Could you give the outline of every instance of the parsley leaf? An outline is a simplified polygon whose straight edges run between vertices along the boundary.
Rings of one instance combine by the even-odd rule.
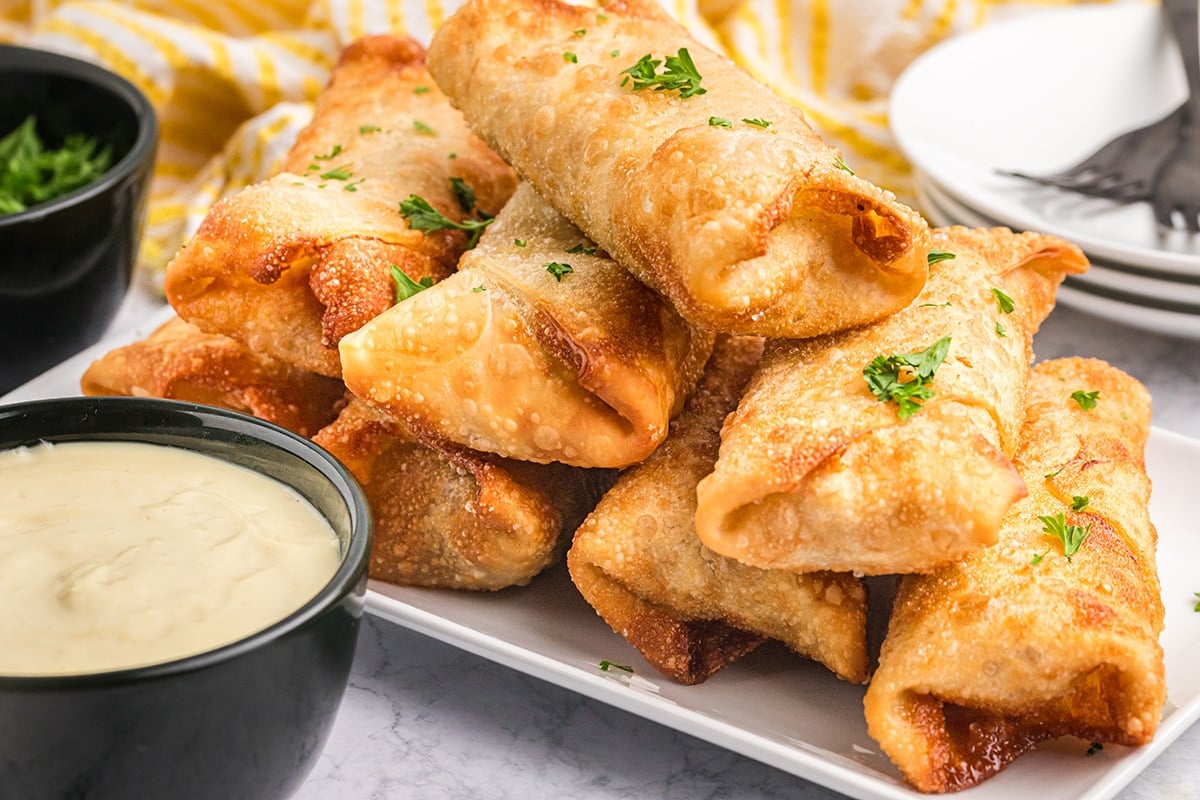
[[[429,125],[419,120],[414,120],[413,127],[416,132],[423,135],[434,136],[436,135],[436,131]]]
[[[547,272],[553,276],[557,282],[561,282],[564,275],[573,273],[573,267],[569,264],[558,262],[548,262],[543,265]]]
[[[760,118],[742,118],[741,122],[762,128],[767,128],[771,125],[770,121]]]
[[[413,93],[418,95],[427,93],[431,90],[429,86],[419,85],[413,88]]]
[[[872,393],[883,402],[896,401],[898,408],[898,416],[903,420],[910,418],[922,408],[924,401],[934,397],[934,391],[928,384],[932,381],[935,373],[946,357],[951,341],[951,336],[945,336],[924,350],[916,352],[889,356],[877,356],[863,369],[863,375]]]
[[[527,246],[527,241],[520,239],[514,239],[513,241],[514,245],[518,247],[522,247],[522,248]]]
[[[1065,469],[1065,465],[1056,470],[1050,473],[1045,474],[1044,477],[1046,479],[1050,479],[1055,477],[1059,474]]]
[[[400,202],[398,211],[409,223],[410,227],[427,233],[435,231],[450,229],[461,230],[470,233],[466,249],[474,248],[484,228],[491,223],[494,219],[479,220],[469,219],[459,223],[448,218],[434,208],[424,198],[412,193],[408,199]]]
[[[1001,313],[1010,314],[1014,311],[1014,302],[1011,296],[1010,296],[1000,289],[992,288],[991,291],[996,300]]]
[[[399,303],[432,286],[434,281],[428,276],[423,277],[417,282],[412,279],[395,264],[391,264],[390,269],[392,278],[396,286],[395,297],[395,302]]]
[[[1047,550],[1040,553],[1035,553],[1031,560],[1030,564],[1036,566],[1041,563],[1044,558],[1049,552],[1048,548]]]
[[[943,261],[954,259],[957,255],[949,251],[933,250],[927,254],[927,265],[932,266]]]
[[[589,247],[580,242],[565,250],[564,252],[571,254],[577,254],[594,255],[597,251],[597,247],[593,246]]]
[[[568,51],[563,53],[564,60],[570,63],[578,63],[578,58],[576,53]]]
[[[369,124],[359,125],[359,133],[365,135],[367,134],[380,132],[382,129],[378,126]]]
[[[456,198],[460,206],[465,213],[470,213],[474,210],[477,200],[474,190],[460,177],[451,177],[450,180]]]
[[[579,37],[585,36],[587,32],[585,28],[579,28],[574,31],[572,35]]]
[[[918,305],[917,307],[949,307],[953,304],[949,301],[947,301],[943,303],[923,303]]]
[[[102,147],[97,139],[79,134],[67,135],[59,149],[46,149],[36,131],[36,117],[31,115],[0,140],[0,215],[20,212],[87,185],[104,174],[112,163],[112,151],[107,145]]]
[[[349,164],[346,164],[327,171],[320,174],[319,178],[325,180],[349,180],[354,174]]]
[[[1194,607],[1194,612],[1200,613],[1200,599],[1198,599]],[[1196,598],[1200,598],[1200,592],[1195,592],[1194,595]]]
[[[849,167],[840,155],[835,161],[835,166],[847,172],[851,175],[856,175],[853,169]]]
[[[342,145],[338,144],[334,144],[330,152],[326,154],[320,154],[312,156],[316,160],[326,161],[331,160],[339,154],[343,150]]]
[[[1077,390],[1071,394],[1071,398],[1085,411],[1089,411],[1095,408],[1099,394],[1099,390],[1091,391]]]
[[[1090,504],[1090,499],[1087,495],[1083,496],[1075,495],[1072,499],[1071,507],[1073,511],[1079,512],[1086,508]]]
[[[634,671],[632,667],[605,660],[599,661],[599,669],[606,672],[615,669],[631,673]]]
[[[671,91],[678,90],[681,98],[705,94],[707,90],[700,86],[702,78],[698,72],[686,48],[680,48],[675,56],[666,55],[664,61],[655,59],[649,54],[642,57],[634,66],[622,71],[625,76],[621,82],[621,86],[629,85],[636,91],[652,87],[655,91]],[[663,72],[659,75],[658,68],[663,65]]]
[[[1007,337],[1006,331],[1004,327],[1000,322],[995,322],[995,331],[998,336],[1003,337]]]
[[[1100,751],[1104,749],[1103,743],[1096,741],[1090,742],[1090,744],[1085,754],[1090,757],[1095,755]]]
[[[716,116],[710,116],[708,122],[709,126],[729,128],[733,127],[731,121],[725,118]]]
[[[1069,562],[1073,555],[1077,553],[1083,543],[1090,534],[1091,530],[1091,522],[1085,527],[1067,525],[1063,513],[1052,516],[1039,516],[1038,518],[1044,525],[1043,531],[1057,539],[1062,543],[1064,554]]]

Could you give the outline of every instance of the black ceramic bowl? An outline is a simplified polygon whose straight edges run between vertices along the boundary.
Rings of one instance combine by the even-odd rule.
[[[97,674],[47,677],[0,677],[0,797],[32,800],[44,798],[269,800],[289,796],[305,778],[321,751],[347,683],[363,608],[372,522],[362,492],[348,472],[328,453],[289,431],[238,413],[173,401],[104,397],[50,400],[0,406],[0,449],[41,441],[118,440],[173,445],[205,453],[267,474],[298,490],[327,518],[341,541],[341,563],[333,578],[313,599],[273,626],[216,650],[162,664]]]
[[[145,205],[159,130],[151,103],[139,90],[123,78],[95,64],[44,51],[0,45],[0,137],[15,129],[31,114],[36,115],[39,135],[47,147],[59,147],[70,133],[90,136],[112,147],[112,167],[93,183],[24,211],[0,216],[0,395],[97,340],[109,325],[130,285],[145,214]]]

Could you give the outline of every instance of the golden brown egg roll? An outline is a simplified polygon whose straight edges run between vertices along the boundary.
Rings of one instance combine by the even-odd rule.
[[[315,105],[314,116],[289,152],[284,173],[218,201],[168,268],[164,287],[169,300],[181,316],[207,331],[231,336],[261,353],[308,370],[335,377],[341,374],[336,346],[341,337],[392,305],[396,291],[390,267],[394,264],[414,280],[449,276],[468,240],[465,231],[443,230],[428,234],[410,227],[398,205],[415,193],[456,223],[468,216],[464,204],[489,215],[497,212],[516,186],[512,171],[468,130],[424,69],[424,50],[410,39],[379,35],[359,40],[346,48]],[[461,202],[451,178],[459,178],[474,194],[474,204]]]
[[[253,415],[309,437],[333,420],[344,404],[346,392],[341,381],[302,370],[256,353],[232,339],[216,334],[206,334],[176,316],[159,327],[146,339],[112,350],[89,366],[81,378],[81,389],[84,395],[117,395],[174,399],[221,407]]]
[[[473,249],[464,255],[456,275],[398,304],[340,342],[344,378],[351,391],[371,405],[418,428],[474,449],[528,461],[557,461],[587,467],[620,467],[642,460],[666,437],[669,421],[694,385],[711,350],[712,335],[690,326],[661,299],[597,249],[580,231],[523,184]]]
[[[862,682],[867,677],[866,593],[861,581],[847,574],[825,573],[797,574],[781,570],[760,570],[715,554],[701,544],[694,531],[696,483],[710,471],[717,455],[721,422],[735,406],[763,347],[760,340],[721,338],[701,382],[679,418],[672,423],[670,437],[643,463],[624,472],[577,531],[567,557],[571,576],[578,589],[610,626],[636,647],[660,671],[684,683],[697,683],[746,653],[763,638],[777,639],[798,653],[821,662],[847,681]]]
[[[993,775],[1035,744],[1064,734],[1090,741],[1138,746],[1152,740],[1167,696],[1159,638],[1164,615],[1155,563],[1156,533],[1148,514],[1150,485],[1143,462],[1150,421],[1150,397],[1140,383],[1101,361],[1063,358],[1034,367],[1022,447],[1015,459],[1031,492],[1006,515],[999,542],[938,573],[902,579],[876,673],[864,698],[869,731],[914,787],[930,793],[965,789]],[[1100,392],[1094,408],[1086,410],[1071,396],[1074,391]],[[1052,526],[1067,534],[1061,540],[1045,532]]]
[[[854,331],[798,342],[772,342],[734,415],[725,423],[717,466],[698,486],[697,531],[702,541],[714,551],[758,567],[884,574],[929,571],[994,542],[1003,513],[1026,491],[1011,462],[1023,417],[1033,334],[1053,306],[1056,288],[1065,273],[1082,271],[1088,262],[1077,248],[1052,236],[950,227],[934,232],[935,260],[927,286],[913,304],[892,317]],[[864,374],[885,375],[893,367],[902,397],[885,403],[874,394]],[[914,381],[937,343],[945,344],[944,359],[926,381]],[[926,399],[906,396],[913,385],[933,396]]]
[[[336,420],[314,437],[314,441],[334,454],[361,482],[373,514],[375,535],[369,569],[370,577],[394,584],[481,590],[491,590],[526,584],[563,552],[566,531],[573,531],[611,480],[607,471],[589,471],[557,464],[541,465],[507,460],[414,436],[405,426],[353,399]]]
[[[653,0],[614,0],[594,9],[551,0],[469,0],[437,30],[429,51],[430,72],[475,130],[553,205],[638,278],[667,297],[685,318],[715,331],[801,338],[862,324],[899,310],[917,294],[926,278],[927,226],[923,219],[886,192],[855,176],[807,123],[801,113],[725,58],[700,45]],[[698,86],[646,88],[626,70],[648,71],[659,79],[676,65],[683,48],[701,77]]]

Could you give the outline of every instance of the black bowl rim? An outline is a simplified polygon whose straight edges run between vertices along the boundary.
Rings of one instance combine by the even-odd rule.
[[[157,115],[149,98],[134,84],[119,74],[101,65],[55,51],[0,43],[0,71],[11,69],[69,77],[93,84],[120,98],[130,107],[138,121],[137,135],[128,153],[96,180],[75,190],[20,212],[0,216],[0,228],[36,221],[108,191],[115,185],[123,181],[156,151],[159,133]]]
[[[226,645],[166,662],[102,672],[59,675],[0,676],[0,690],[80,689],[142,682],[207,669],[237,658],[294,632],[340,603],[354,592],[366,573],[373,537],[372,516],[361,486],[349,471],[330,453],[315,443],[285,428],[249,415],[217,407],[167,399],[114,396],[77,396],[0,404],[0,420],[36,409],[61,409],[63,414],[79,413],[106,406],[105,414],[122,414],[133,410],[158,408],[164,411],[192,415],[208,422],[223,422],[225,430],[235,430],[298,457],[317,470],[333,485],[346,503],[350,514],[350,537],[338,568],[328,582],[306,603],[277,622]]]

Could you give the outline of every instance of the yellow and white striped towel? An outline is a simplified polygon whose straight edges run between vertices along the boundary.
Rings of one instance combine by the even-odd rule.
[[[311,113],[310,103],[322,87],[343,45],[367,33],[404,32],[427,44],[432,32],[461,0],[0,0],[0,39],[63,52],[102,63],[133,81],[150,97],[160,115],[161,137],[140,263],[147,270],[160,271],[219,197],[270,175]],[[909,167],[896,149],[887,126],[886,103],[893,82],[907,64],[928,47],[953,34],[1003,17],[1066,4],[1067,0],[662,0],[665,6],[707,44],[721,50],[786,99],[804,110],[813,126],[837,148],[858,174],[909,199]]]

